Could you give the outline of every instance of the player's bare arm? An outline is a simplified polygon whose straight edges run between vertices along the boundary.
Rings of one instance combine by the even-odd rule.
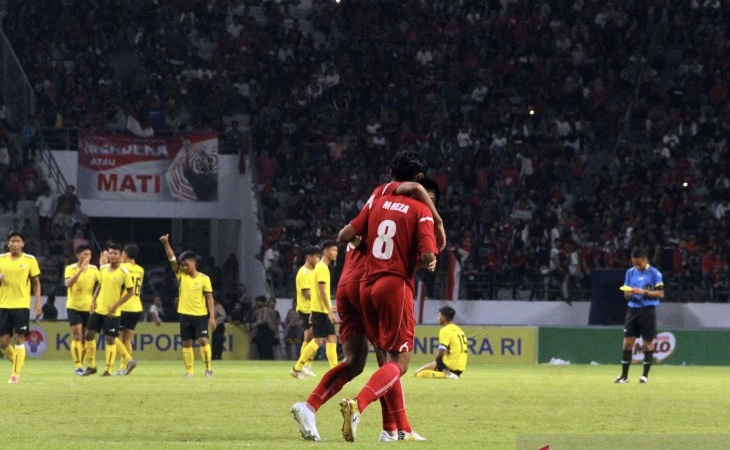
[[[32,281],[35,300],[35,312],[36,318],[41,316],[42,312],[41,297],[41,284],[39,275],[34,277],[32,277]]]
[[[116,310],[130,298],[133,294],[133,290],[134,289],[130,288],[126,290],[126,292],[115,304],[110,307],[109,312],[109,317],[113,317],[114,314]]]
[[[209,313],[209,326],[214,329],[216,328],[216,322],[214,312],[214,303],[212,293],[208,292],[204,294],[206,299],[207,306]]]
[[[172,269],[174,273],[178,273],[179,266],[176,259],[175,254],[169,243],[169,234],[163,234],[159,239],[163,245],[165,250],[166,255],[170,263]]]
[[[65,287],[71,287],[78,279],[81,275],[83,273],[87,270],[89,263],[88,259],[84,259],[83,261],[79,261],[78,265],[79,269],[73,276],[64,280]]]
[[[410,196],[428,206],[432,214],[434,222],[434,230],[438,249],[443,250],[446,245],[446,236],[443,221],[426,189],[419,182],[403,182],[398,186],[394,192],[398,195],[403,195]]]
[[[348,223],[339,231],[338,236],[338,241],[341,243],[347,243],[351,241],[357,237],[357,231],[352,225]]]

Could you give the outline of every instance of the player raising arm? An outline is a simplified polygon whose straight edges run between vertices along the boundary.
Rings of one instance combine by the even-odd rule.
[[[167,257],[179,283],[179,298],[178,313],[180,317],[180,333],[183,345],[182,351],[186,370],[185,377],[192,377],[194,373],[194,359],[193,342],[197,337],[200,348],[200,354],[205,367],[205,377],[213,377],[212,364],[212,353],[208,338],[209,334],[209,327],[214,330],[216,326],[212,285],[209,277],[197,270],[197,256],[191,251],[183,251],[177,259],[169,243],[169,234],[165,234],[159,238],[164,247]]]

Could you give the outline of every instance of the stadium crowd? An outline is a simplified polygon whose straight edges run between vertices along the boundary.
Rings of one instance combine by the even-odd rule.
[[[648,247],[651,262],[662,270],[669,284],[667,299],[728,301],[730,249],[728,234],[730,190],[728,145],[728,5],[714,1],[548,0],[538,1],[425,0],[416,2],[312,0],[310,9],[301,1],[184,0],[160,2],[9,1],[4,28],[36,92],[38,107],[37,128],[123,129],[130,112],[158,130],[216,129],[224,138],[241,136],[237,125],[247,128],[256,153],[255,165],[266,227],[262,258],[278,295],[291,295],[295,270],[301,263],[300,247],[332,237],[361,207],[373,186],[388,179],[388,163],[397,150],[418,149],[428,160],[428,174],[442,189],[441,209],[451,246],[441,259],[453,256],[461,263],[465,298],[498,298],[506,287],[514,299],[527,291],[530,299],[582,300],[594,269],[627,267],[627,250],[638,244]]]

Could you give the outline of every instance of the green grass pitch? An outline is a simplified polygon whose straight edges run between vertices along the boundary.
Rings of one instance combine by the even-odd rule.
[[[323,441],[319,443],[303,441],[288,410],[294,402],[305,399],[318,379],[296,380],[288,376],[290,362],[227,361],[215,362],[215,378],[205,379],[200,361],[196,361],[196,377],[184,379],[182,363],[142,361],[130,377],[75,377],[70,362],[28,360],[19,385],[1,384],[0,397],[5,410],[0,421],[4,448],[66,448],[70,449],[127,448],[133,449],[190,448],[260,448],[285,449],[350,447],[362,449],[383,447],[377,440],[380,429],[380,407],[376,402],[365,411],[358,432],[358,441],[352,444],[344,443],[340,431],[342,419],[336,403],[344,396],[353,396],[373,371],[374,363],[370,362],[365,372],[318,412],[318,425]],[[519,436],[521,449],[567,449],[730,448],[730,367],[653,366],[649,385],[638,384],[641,367],[632,366],[630,384],[614,385],[619,366],[470,365],[461,380],[423,380],[412,377],[412,369],[403,379],[410,422],[428,442],[389,444],[438,449],[515,449]],[[326,370],[326,362],[316,361],[313,369],[320,375]]]

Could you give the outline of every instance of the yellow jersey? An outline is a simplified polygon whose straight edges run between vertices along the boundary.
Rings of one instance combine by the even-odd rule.
[[[201,272],[197,272],[196,276],[192,277],[180,270],[176,274],[179,284],[179,303],[177,313],[195,316],[205,316],[209,315],[207,305],[206,294],[213,293],[212,285],[209,277]]]
[[[123,312],[142,312],[143,310],[142,302],[140,297],[144,275],[144,268],[139,265],[126,262],[121,264],[128,272],[133,284],[133,295],[119,308]]]
[[[0,272],[5,276],[1,284],[0,282],[0,308],[12,309],[23,308],[30,309],[31,299],[31,279],[40,275],[40,270],[39,265],[35,257],[29,254],[21,253],[17,258],[13,258],[11,253],[0,254]]]
[[[332,308],[330,289],[331,281],[329,268],[323,261],[319,261],[315,266],[314,271],[314,281],[312,289],[313,290],[312,294],[311,311],[313,312],[328,313],[327,305]],[[325,299],[321,297],[319,285],[324,284]]]
[[[443,358],[443,362],[449,369],[457,371],[465,371],[468,355],[468,350],[467,339],[462,329],[453,323],[450,323],[441,328],[439,335],[439,349],[445,351]]]
[[[314,271],[302,265],[297,272],[295,284],[296,288],[296,311],[305,314],[311,314],[311,300],[315,294],[314,289]],[[304,296],[302,290],[310,289],[310,298],[308,299]]]
[[[89,264],[85,272],[81,273],[74,283],[67,288],[67,309],[71,309],[84,312],[89,312],[91,305],[95,288],[100,279],[99,269],[94,265]],[[64,279],[69,279],[73,277],[81,270],[78,263],[67,265],[64,272]]]
[[[111,308],[129,289],[133,289],[134,286],[127,270],[120,265],[117,269],[113,270],[109,264],[101,265],[100,272],[100,287],[96,299],[96,307],[95,311],[97,314],[108,315]],[[113,316],[121,316],[121,308],[117,308]]]

